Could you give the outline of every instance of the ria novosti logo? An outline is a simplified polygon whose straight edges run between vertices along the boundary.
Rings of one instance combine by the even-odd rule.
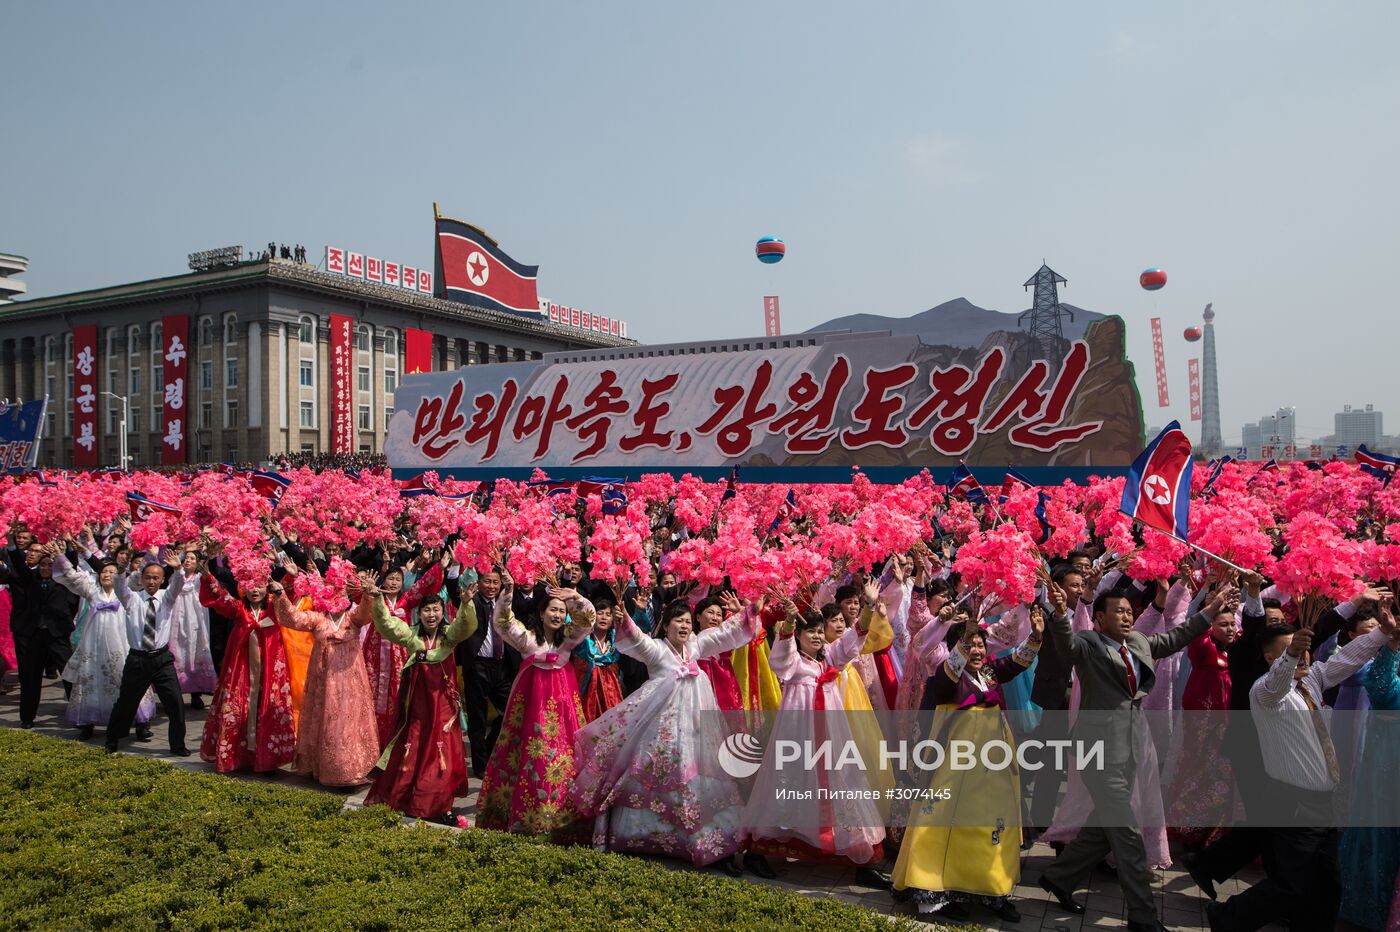
[[[721,769],[731,777],[742,780],[753,776],[760,768],[763,758],[763,745],[755,736],[741,732],[728,736],[721,745],[717,755]]]

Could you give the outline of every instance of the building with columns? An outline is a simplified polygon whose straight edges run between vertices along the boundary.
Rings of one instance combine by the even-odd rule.
[[[160,465],[165,414],[162,318],[187,314],[189,323],[186,449],[188,462],[258,462],[283,452],[331,451],[330,314],[352,318],[351,365],[355,451],[380,453],[395,391],[405,368],[405,330],[412,328],[432,333],[432,369],[539,358],[547,352],[633,345],[634,341],[551,323],[545,318],[488,310],[322,271],[304,263],[267,258],[225,267],[0,306],[0,395],[13,401],[49,397],[47,416],[38,462],[41,467],[74,464],[73,328],[97,326],[97,452],[100,465],[119,464],[119,429],[125,400],[130,466]]]

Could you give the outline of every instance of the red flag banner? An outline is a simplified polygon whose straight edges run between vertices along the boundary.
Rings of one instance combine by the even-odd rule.
[[[74,438],[73,465],[79,467],[96,467],[99,459],[98,446],[97,388],[99,376],[96,352],[97,346],[97,325],[86,325],[73,328],[73,434]]]
[[[351,318],[345,315],[331,314],[330,318],[331,386],[331,453],[342,454],[354,452],[354,424],[352,408],[351,376],[352,362]]]
[[[1188,376],[1190,411],[1190,419],[1194,421],[1202,420],[1202,403],[1199,359],[1193,358],[1188,361]]]
[[[188,432],[188,349],[189,315],[165,315],[162,320],[163,354],[162,370],[163,386],[163,413],[164,433],[161,446],[161,463],[167,466],[187,463],[186,437]]]
[[[778,296],[764,296],[764,310],[765,336],[772,337],[780,335],[781,328]]]
[[[1168,385],[1164,351],[1164,343],[1161,322],[1161,318],[1151,318],[1151,327],[1159,407],[1169,407]]]
[[[428,331],[406,327],[405,334],[405,374],[412,374],[432,371],[432,334]]]

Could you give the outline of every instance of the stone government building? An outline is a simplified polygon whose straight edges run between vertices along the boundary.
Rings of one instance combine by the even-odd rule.
[[[159,465],[163,431],[162,316],[188,313],[190,322],[187,451],[189,462],[258,461],[283,452],[325,452],[331,449],[330,314],[345,314],[353,318],[352,362],[356,451],[381,453],[396,388],[405,369],[405,327],[431,331],[435,371],[495,362],[537,359],[547,352],[636,345],[634,341],[550,323],[545,319],[489,310],[321,271],[304,263],[272,258],[170,277],[0,305],[0,398],[29,400],[48,395],[48,414],[38,461],[42,467],[73,464],[73,327],[96,323],[99,390],[128,398],[128,453],[132,466]],[[97,451],[100,465],[118,465],[121,402],[99,394]]]

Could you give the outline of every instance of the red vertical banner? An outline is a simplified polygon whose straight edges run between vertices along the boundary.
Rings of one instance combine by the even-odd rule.
[[[187,463],[186,437],[188,432],[188,355],[189,315],[165,315],[162,320],[163,352],[162,373],[164,433],[161,448],[161,462],[164,466]]]
[[[98,329],[96,325],[86,325],[73,328],[73,432],[74,438],[73,465],[79,467],[96,467],[99,462],[98,442],[97,389],[99,378],[96,352]]]
[[[764,296],[764,312],[765,336],[772,337],[780,335],[781,328],[778,296]]]
[[[330,388],[331,412],[331,453],[346,454],[354,452],[354,422],[352,408],[351,375],[352,362],[351,341],[352,322],[348,315],[330,314],[330,344],[332,381]]]
[[[405,334],[405,374],[412,374],[432,371],[432,334],[428,331],[406,327]]]
[[[1202,404],[1199,359],[1193,358],[1188,361],[1188,376],[1190,411],[1190,419],[1194,421],[1202,420]]]
[[[1152,338],[1158,398],[1159,407],[1167,407],[1169,403],[1167,375],[1164,350],[1164,345],[1161,322],[1161,318],[1151,318],[1151,324]]]

